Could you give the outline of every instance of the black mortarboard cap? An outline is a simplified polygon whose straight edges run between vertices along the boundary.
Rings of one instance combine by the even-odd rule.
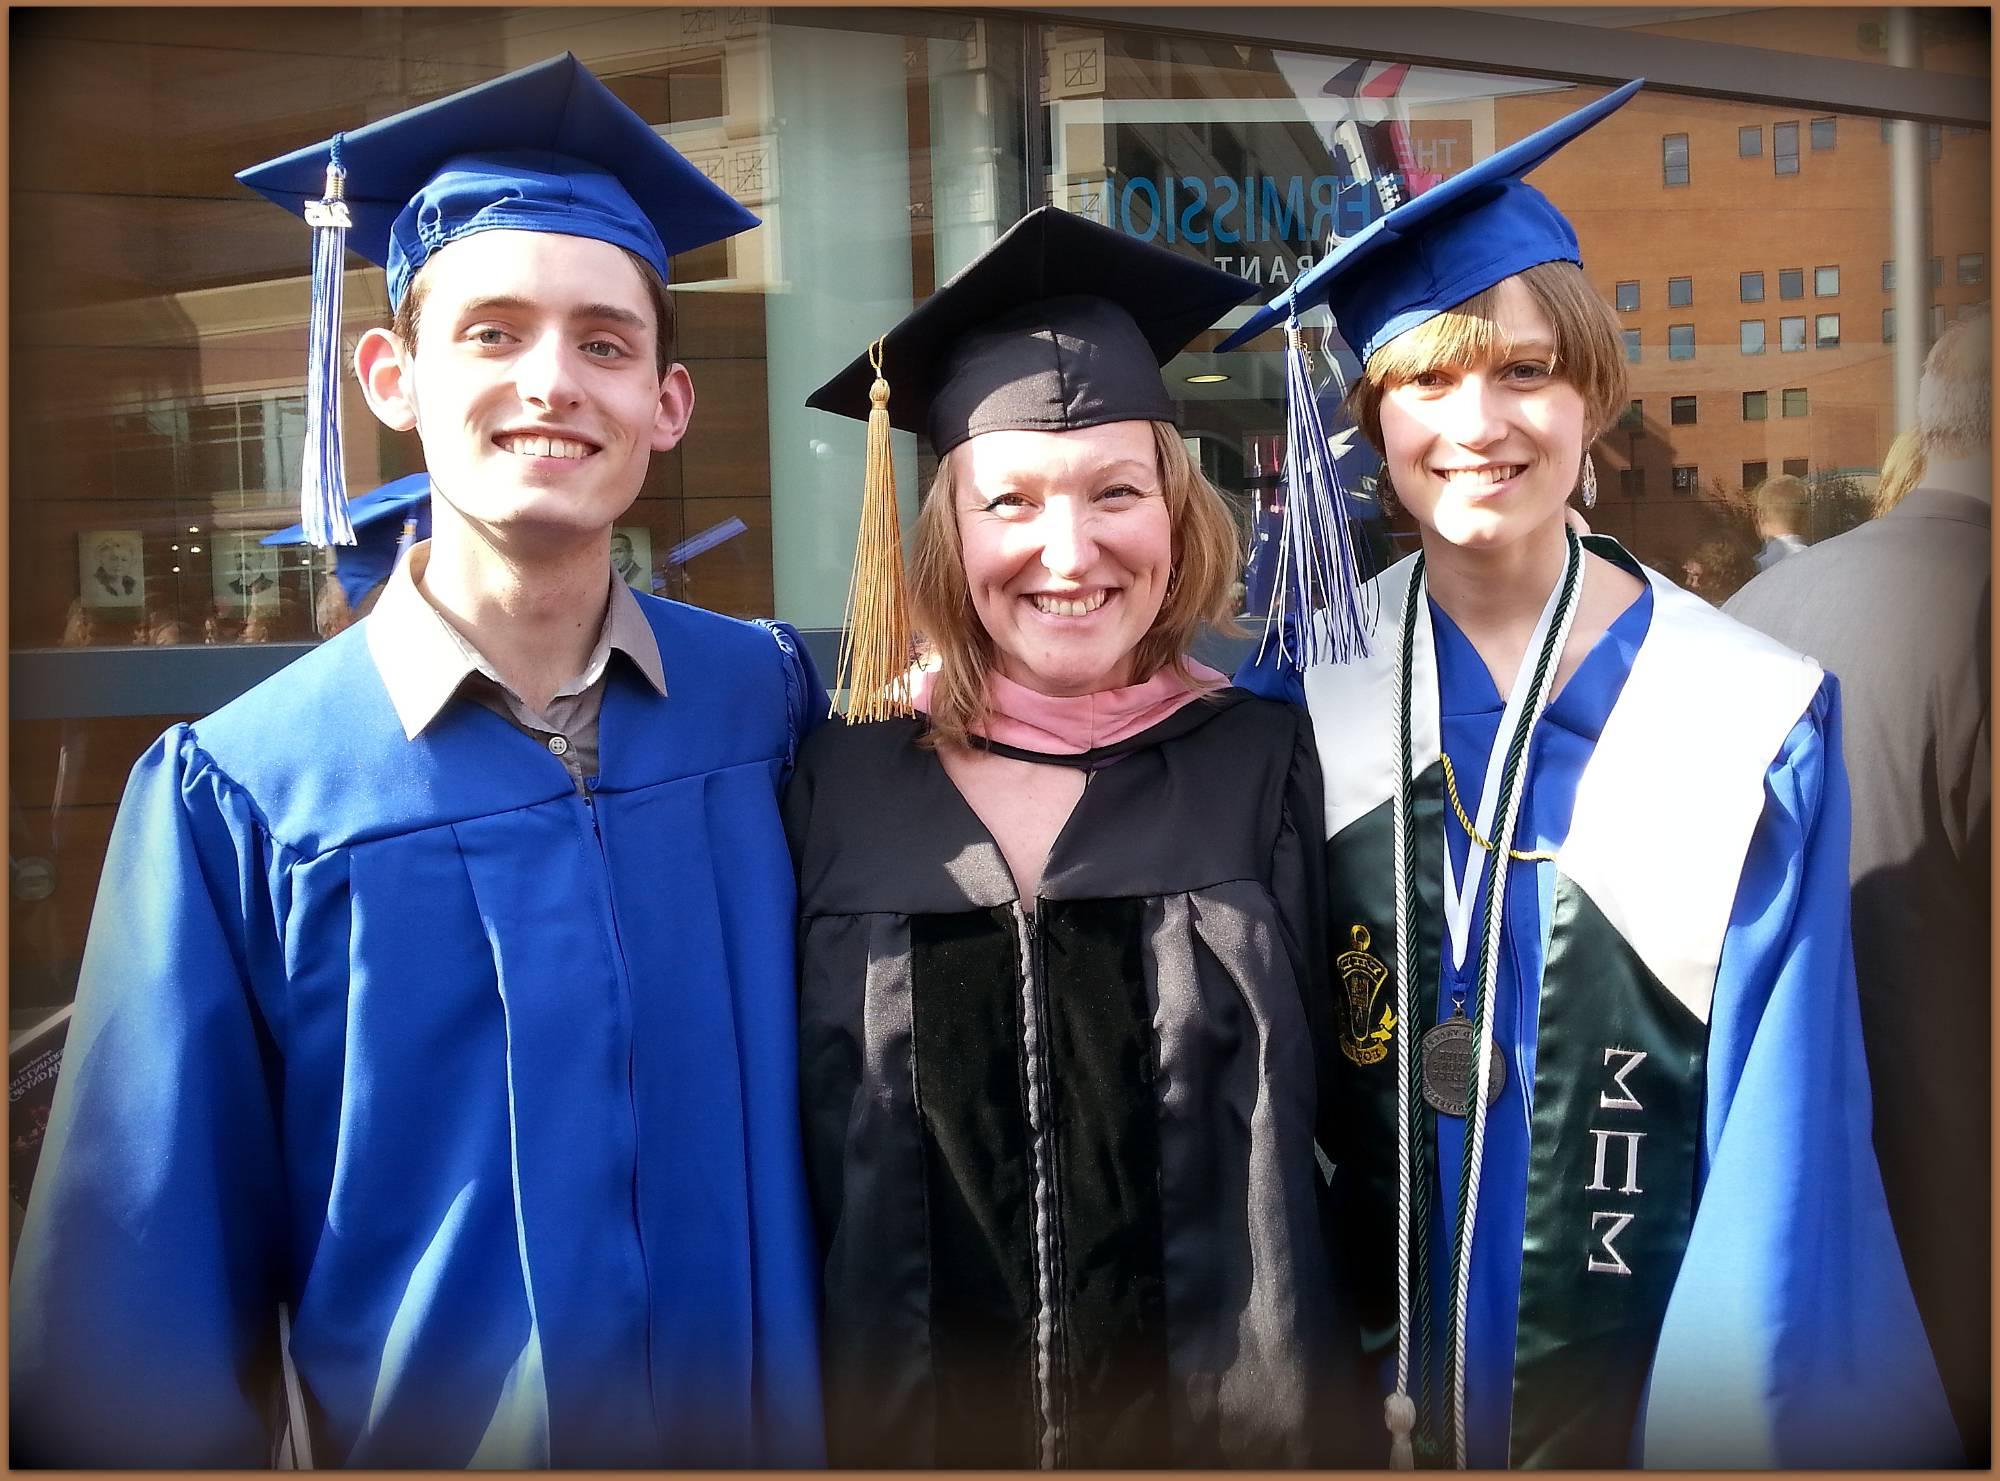
[[[1054,207],[1031,211],[887,332],[878,347],[858,357],[808,398],[810,407],[865,420],[878,372],[893,388],[888,409],[891,426],[927,434],[938,456],[982,432],[1007,429],[1062,431],[1128,420],[1172,420],[1174,408],[1159,369],[1229,308],[1251,296],[1256,286],[1233,274]]]

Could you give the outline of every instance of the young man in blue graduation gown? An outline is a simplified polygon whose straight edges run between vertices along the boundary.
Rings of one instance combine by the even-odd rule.
[[[313,207],[337,161],[357,251],[386,266],[398,326],[364,337],[355,364],[376,415],[419,435],[434,491],[432,538],[409,549],[369,617],[215,715],[167,732],[136,765],[116,826],[86,953],[67,1061],[11,1288],[15,1460],[94,1465],[258,1466],[286,1428],[299,1460],[363,1466],[795,1465],[820,1457],[813,1262],[796,1120],[792,879],[775,794],[825,696],[793,633],[638,596],[611,575],[608,532],[638,492],[650,455],[675,446],[692,412],[692,387],[668,352],[667,257],[754,223],[567,55],[245,172],[249,184],[296,211]]]
[[[1848,799],[1834,679],[1641,567],[1613,541],[1577,541],[1563,511],[1579,480],[1589,502],[1588,445],[1625,403],[1617,325],[1582,276],[1574,231],[1522,175],[1631,96],[1635,83],[1502,151],[1371,224],[1250,320],[1235,343],[1322,302],[1365,366],[1352,403],[1423,543],[1343,605],[1308,613],[1238,681],[1309,706],[1325,772],[1327,871],[1343,1033],[1333,1086],[1335,1222],[1369,1350],[1384,1372],[1385,1458],[1462,1466],[1888,1466],[1953,1462],[1956,1441],[1891,1228],[1873,1150],[1847,918]],[[1287,508],[1306,508],[1312,457],[1295,455]],[[1289,548],[1312,551],[1316,531],[1298,524]],[[1342,590],[1337,562],[1310,589]],[[1313,441],[1294,407],[1293,443]]]

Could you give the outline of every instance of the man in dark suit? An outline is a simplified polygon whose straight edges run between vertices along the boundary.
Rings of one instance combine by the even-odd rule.
[[[1866,1047],[1875,1099],[1874,1140],[1905,1261],[1972,1467],[1990,1463],[1989,1335],[1990,1253],[1990,819],[1989,815],[1991,400],[1990,316],[1984,310],[1947,328],[1927,357],[1916,413],[1925,472],[1908,494],[1879,518],[1775,565],[1741,589],[1724,611],[1821,661],[1841,680],[1853,805],[1852,920]]]

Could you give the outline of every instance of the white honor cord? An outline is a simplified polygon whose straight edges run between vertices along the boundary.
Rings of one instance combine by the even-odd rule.
[[[1555,621],[1564,583],[1559,579],[1547,600],[1526,647],[1488,757],[1474,825],[1480,837],[1511,842],[1512,832],[1493,833],[1500,778],[1511,738],[1530,697],[1536,658],[1541,651],[1551,623]],[[1487,851],[1468,842],[1466,874],[1462,884],[1455,879],[1449,846],[1443,852],[1446,921],[1454,970],[1463,967],[1469,943],[1469,932]]]
[[[1507,801],[1507,810],[1499,834],[1487,833],[1486,798],[1482,797],[1481,833],[1494,840],[1493,904],[1486,923],[1482,946],[1485,990],[1478,1011],[1482,1029],[1475,1059],[1476,1081],[1469,1109],[1472,1141],[1461,1238],[1454,1275],[1453,1322],[1460,1339],[1455,1343],[1452,1388],[1455,1464],[1460,1470],[1468,1467],[1465,1413],[1465,1364],[1471,1261],[1481,1179],[1494,1030],[1491,1000],[1497,988],[1508,855],[1527,787],[1525,782],[1534,729],[1550,698],[1580,600],[1583,581],[1581,548],[1573,532],[1568,534],[1568,560],[1524,659],[1509,702],[1509,713],[1518,716],[1514,702],[1524,696],[1524,678],[1532,685],[1532,671],[1550,620],[1568,583],[1570,562],[1578,567],[1570,601],[1561,605],[1551,659],[1535,693],[1519,775]],[[1508,721],[1505,717],[1492,749],[1496,757],[1507,748]],[[1469,865],[1484,858],[1484,849],[1469,848]],[[1476,880],[1476,867],[1467,871]]]

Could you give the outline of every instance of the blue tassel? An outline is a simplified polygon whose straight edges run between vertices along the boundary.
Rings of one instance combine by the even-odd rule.
[[[343,196],[345,172],[340,162],[341,135],[333,136],[323,200],[306,203],[305,218],[313,230],[313,265],[309,333],[301,523],[307,543],[316,548],[357,543],[348,510],[342,459],[340,407],[344,362],[342,340],[345,241],[352,220]]]
[[[1259,656],[1275,641],[1281,664],[1300,672],[1315,664],[1344,662],[1365,655],[1376,617],[1375,591],[1365,580],[1347,508],[1347,493],[1338,469],[1338,450],[1330,447],[1313,388],[1307,345],[1299,324],[1295,290],[1287,319],[1285,481],[1276,578]],[[1346,388],[1336,360],[1329,356],[1337,390],[1344,399]]]

